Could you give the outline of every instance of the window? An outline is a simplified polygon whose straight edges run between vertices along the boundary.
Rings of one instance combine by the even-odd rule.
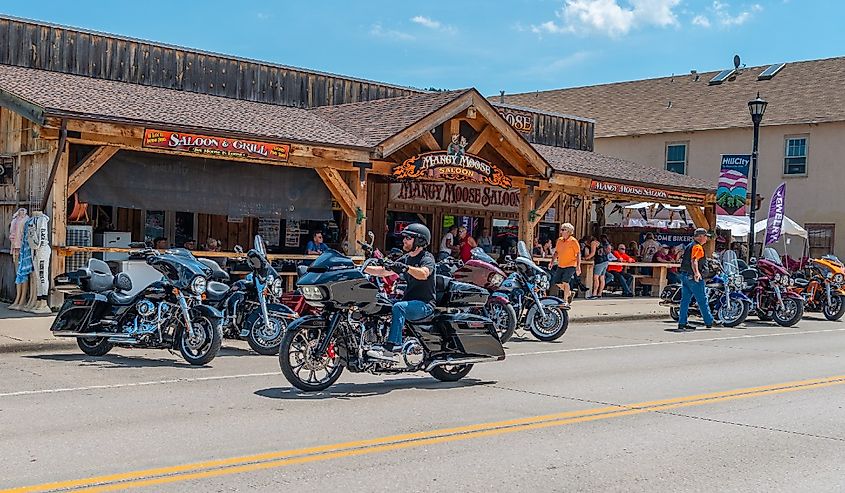
[[[800,136],[796,137],[785,137],[784,168],[784,175],[805,175],[807,172],[807,136]]]
[[[833,253],[834,249],[834,242],[835,224],[811,224],[809,223],[804,225],[808,233],[809,255],[812,258],[818,258],[824,255]]]
[[[680,174],[686,174],[687,154],[687,143],[676,143],[674,144],[667,144],[666,149],[666,170]]]

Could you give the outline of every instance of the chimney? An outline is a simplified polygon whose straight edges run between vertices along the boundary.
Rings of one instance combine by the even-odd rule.
[[[505,97],[504,99],[505,93],[504,89],[503,91],[502,89],[500,92],[500,103],[504,103],[505,101]]]

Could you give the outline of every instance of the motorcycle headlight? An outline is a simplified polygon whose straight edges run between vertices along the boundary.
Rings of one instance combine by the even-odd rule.
[[[192,292],[197,295],[201,295],[205,293],[207,288],[207,279],[202,276],[196,276],[191,282],[190,287]]]
[[[322,289],[318,286],[301,286],[300,289],[305,299],[311,301],[319,301],[323,300],[324,296]]]
[[[537,275],[534,280],[535,285],[539,290],[543,291],[547,291],[550,286],[549,277],[542,275]]]
[[[773,277],[773,281],[776,282],[780,282],[781,280],[781,274],[777,273],[775,273]]]
[[[283,284],[281,278],[274,278],[269,285],[271,293],[276,297],[281,297],[283,290]]]
[[[488,282],[492,285],[498,286],[499,285],[503,282],[505,278],[501,274],[493,272],[494,273],[491,273],[488,279]]]
[[[839,273],[838,273],[834,275],[833,280],[834,282],[838,284],[842,284],[845,280],[845,274]]]

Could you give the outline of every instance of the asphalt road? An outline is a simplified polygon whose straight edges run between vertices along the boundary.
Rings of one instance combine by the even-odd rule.
[[[118,350],[103,359],[66,351],[0,356],[0,487],[39,492],[62,488],[84,491],[227,491],[306,489],[313,491],[512,491],[845,491],[845,367],[845,324],[806,319],[791,329],[753,322],[744,328],[677,334],[664,331],[673,325],[658,321],[574,325],[559,343],[510,342],[505,362],[476,366],[464,381],[448,385],[423,375],[383,377],[345,373],[331,390],[314,396],[293,391],[279,373],[277,359],[251,354],[244,344],[230,342],[209,368],[192,368],[170,353]]]

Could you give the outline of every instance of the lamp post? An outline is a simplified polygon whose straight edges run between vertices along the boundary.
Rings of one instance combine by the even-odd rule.
[[[761,98],[758,91],[757,97],[753,100],[749,101],[748,105],[753,124],[753,139],[751,183],[751,197],[749,210],[750,228],[748,238],[748,262],[752,256],[755,243],[755,227],[757,181],[758,169],[758,154],[759,128],[768,103],[767,101]]]

